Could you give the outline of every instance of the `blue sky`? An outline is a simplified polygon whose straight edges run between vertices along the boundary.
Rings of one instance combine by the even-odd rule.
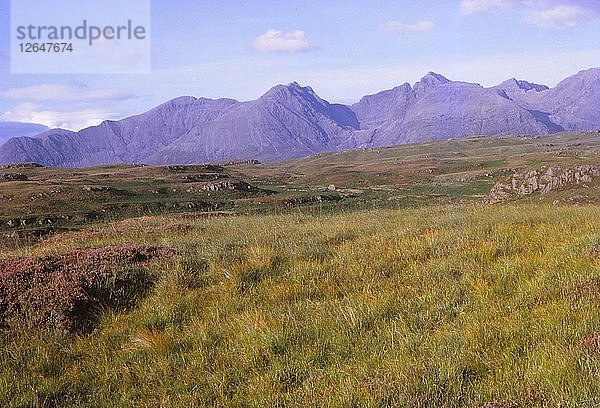
[[[152,0],[151,42],[152,46],[152,66],[149,74],[74,75],[10,74],[9,44],[10,40],[10,5],[8,0],[0,0],[0,120],[30,121],[77,130],[105,119],[117,119],[146,110],[169,99],[182,95],[235,98],[239,100],[255,99],[276,84],[295,81],[312,86],[319,95],[332,102],[352,103],[364,96],[408,82],[413,83],[429,71],[435,71],[455,80],[467,80],[491,87],[511,77],[554,86],[560,79],[592,66],[600,66],[600,0],[471,0],[437,1],[365,0],[294,1],[272,0],[254,1]]]

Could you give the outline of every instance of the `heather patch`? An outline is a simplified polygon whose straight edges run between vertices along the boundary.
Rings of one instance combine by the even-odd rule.
[[[0,324],[4,326],[19,322],[36,327],[74,331],[85,331],[93,328],[100,310],[108,308],[127,310],[134,306],[140,298],[150,290],[156,279],[146,266],[146,262],[162,257],[172,255],[172,251],[168,249],[139,245],[125,245],[91,249],[81,249],[54,256],[12,258],[0,263]]]

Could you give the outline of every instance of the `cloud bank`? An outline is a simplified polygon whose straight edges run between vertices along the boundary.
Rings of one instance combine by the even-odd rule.
[[[481,12],[500,7],[505,8],[513,6],[517,2],[514,0],[462,0],[460,6],[460,10],[463,15],[469,15]]]
[[[560,29],[564,29],[577,26],[580,21],[586,19],[588,13],[584,8],[573,5],[560,5],[551,9],[529,13],[529,15],[525,17],[525,21],[543,28]]]
[[[121,91],[114,89],[92,89],[84,86],[61,84],[43,84],[27,87],[17,88],[13,88],[0,92],[0,96],[7,98],[40,102],[48,102],[52,101],[65,103],[74,102],[87,102],[96,103],[109,101],[112,102],[122,101],[134,98],[134,94]]]
[[[135,94],[108,88],[89,88],[84,85],[54,84],[41,84],[33,86],[17,88],[13,88],[0,92],[0,97],[16,100],[16,105],[3,113],[0,119],[8,121],[39,123],[52,128],[62,128],[72,130],[79,130],[83,128],[99,124],[104,120],[118,116],[113,110],[116,104],[136,98]]]
[[[432,30],[435,26],[433,22],[427,21],[421,21],[414,24],[406,24],[394,21],[390,21],[383,28],[384,31],[388,33],[397,33],[420,32],[424,32]]]
[[[265,53],[290,52],[296,52],[307,51],[314,48],[302,29],[291,32],[283,32],[279,30],[272,29],[259,36],[254,40],[253,47],[257,51]]]
[[[37,104],[31,103],[23,103],[5,112],[2,116],[2,120],[18,122],[27,122],[43,124],[51,128],[61,128],[71,130],[79,130],[91,126],[97,125],[107,118],[112,117],[113,112],[103,109],[56,110],[49,110]]]
[[[597,16],[600,11],[600,1],[596,0],[461,0],[460,5],[460,14],[467,16],[496,9],[503,9],[513,8],[521,12],[523,15],[522,21],[528,24],[534,25],[541,28],[552,29],[566,29],[575,27],[592,17]]]

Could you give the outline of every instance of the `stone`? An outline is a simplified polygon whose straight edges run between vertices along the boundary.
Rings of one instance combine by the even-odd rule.
[[[544,171],[543,169],[530,171],[519,171],[512,174],[510,178],[498,181],[490,191],[487,198],[487,202],[492,203],[503,201],[509,198],[514,194],[521,196],[526,196],[538,191],[542,194],[547,194],[551,192],[565,187],[572,184],[576,184],[590,183],[594,181],[594,177],[600,177],[600,166],[590,165],[585,165],[579,166],[574,169],[564,169],[557,165],[550,167]]]

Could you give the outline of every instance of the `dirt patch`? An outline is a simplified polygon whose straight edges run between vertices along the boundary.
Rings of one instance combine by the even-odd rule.
[[[129,244],[117,247],[112,246],[94,249],[81,249],[54,256],[13,258],[0,262],[0,328],[20,323],[34,328],[55,329],[77,332],[88,331],[95,326],[99,310],[110,308],[118,310],[127,310],[134,306],[140,298],[152,288],[155,278],[143,264],[152,260],[171,256],[175,253],[172,249]]]

